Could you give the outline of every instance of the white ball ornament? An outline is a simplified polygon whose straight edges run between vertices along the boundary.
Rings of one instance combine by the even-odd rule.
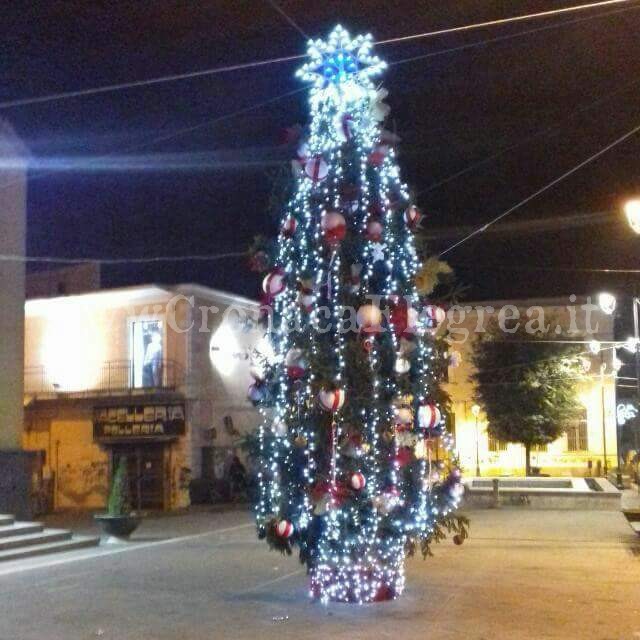
[[[381,332],[383,316],[379,307],[373,304],[365,304],[358,309],[356,317],[358,325],[361,331],[365,333],[376,333]]]
[[[366,480],[363,474],[359,472],[352,474],[350,481],[351,486],[354,490],[358,491],[363,489],[366,484]]]

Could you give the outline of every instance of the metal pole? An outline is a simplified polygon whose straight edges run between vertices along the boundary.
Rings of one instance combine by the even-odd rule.
[[[640,299],[634,295],[633,300],[634,337],[635,343],[635,366],[636,388],[636,407],[640,409],[640,332],[639,327],[640,327],[638,311],[638,306],[640,303]],[[640,492],[640,482],[638,482],[638,489]]]
[[[600,372],[601,371],[600,377],[601,381],[601,396],[602,418],[603,453],[604,463],[604,477],[607,478],[608,474],[607,449],[606,446],[606,422],[605,399],[605,380],[604,373],[606,365],[604,362],[601,362]],[[604,358],[601,350],[601,360],[605,359]]]
[[[476,476],[480,478],[479,453],[479,436],[478,421],[478,417],[476,414],[475,419],[476,441]]]

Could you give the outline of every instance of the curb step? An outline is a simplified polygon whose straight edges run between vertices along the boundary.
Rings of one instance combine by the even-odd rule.
[[[15,521],[14,516],[5,514],[0,514],[0,527],[13,525]]]
[[[27,546],[0,551],[0,562],[30,558],[36,556],[45,555],[91,547],[98,546],[100,541],[100,537],[78,536],[74,536],[63,540],[49,542],[44,544],[34,544]],[[72,535],[68,532],[70,537]]]
[[[44,531],[30,534],[10,536],[4,538],[0,538],[0,552],[7,550],[34,545],[38,545],[67,540],[71,540],[72,534],[69,530],[53,529],[45,529]]]
[[[42,533],[44,529],[44,524],[37,522],[27,522],[17,521],[10,525],[0,527],[0,541],[7,537],[38,533]]]

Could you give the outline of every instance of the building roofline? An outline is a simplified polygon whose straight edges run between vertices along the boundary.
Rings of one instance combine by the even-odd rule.
[[[497,306],[514,305],[518,307],[531,306],[563,306],[581,304],[586,303],[590,297],[595,302],[595,296],[568,294],[569,295],[563,296],[546,297],[538,298],[534,297],[530,298],[504,299],[491,299],[467,301],[460,302],[459,306],[484,306],[488,305]],[[571,302],[570,297],[575,295],[575,300]]]
[[[227,303],[234,303],[252,307],[258,306],[257,302],[234,294],[209,288],[204,286],[190,283],[170,286],[152,283],[143,285],[96,290],[80,293],[60,296],[28,299],[25,303],[25,312],[28,314],[32,312],[36,313],[41,309],[51,305],[95,302],[100,303],[105,302],[109,298],[113,298],[117,301],[128,301],[134,303],[138,300],[142,301],[151,297],[164,295],[169,296],[178,294],[185,295],[191,294],[200,295],[216,301],[223,301]]]

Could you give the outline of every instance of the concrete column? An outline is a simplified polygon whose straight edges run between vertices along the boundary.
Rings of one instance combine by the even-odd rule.
[[[23,410],[24,342],[25,266],[23,262],[0,260],[0,512],[14,513],[20,517],[28,517],[31,510],[30,490],[34,455],[21,450],[24,417]],[[9,124],[0,118],[0,254],[25,256],[26,222],[26,185],[27,151]]]
[[[0,260],[0,449],[20,449],[23,426],[24,329],[25,283],[25,265],[21,262]],[[11,254],[24,255],[26,246],[26,150],[7,122],[0,119],[0,254]]]

